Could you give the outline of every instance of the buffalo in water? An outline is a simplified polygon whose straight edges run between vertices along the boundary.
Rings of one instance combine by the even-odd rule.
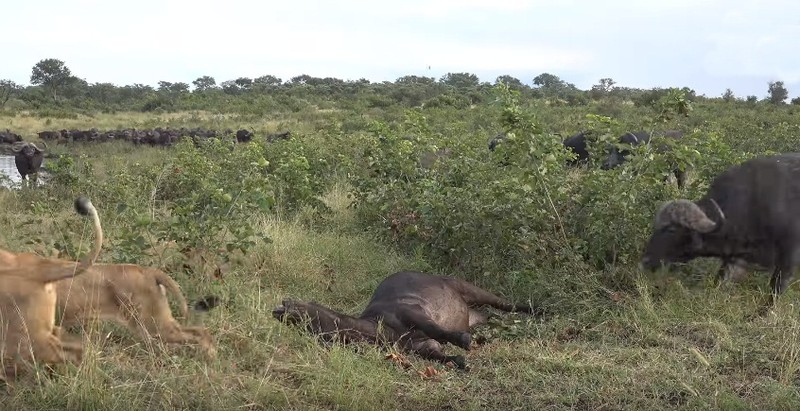
[[[773,304],[777,295],[785,291],[800,261],[800,205],[800,153],[788,153],[779,155],[759,157],[731,167],[716,177],[703,197],[695,201],[681,199],[668,202],[657,212],[653,231],[641,260],[642,269],[654,270],[662,266],[672,267],[677,263],[684,263],[699,257],[718,257],[722,262],[718,278],[746,264],[765,270],[772,270],[770,286],[772,292],[769,305]]]
[[[33,143],[27,142],[17,142],[12,145],[12,150],[15,154],[15,165],[21,177],[22,183],[24,185],[29,182],[27,176],[31,176],[34,183],[36,182],[44,157],[44,151],[42,150]]]
[[[305,325],[308,331],[323,338],[327,342],[366,342],[383,345],[397,343],[404,351],[416,353],[424,358],[445,363],[452,362],[461,369],[465,368],[466,362],[462,355],[448,356],[443,351],[443,344],[450,343],[466,350],[470,349],[472,342],[470,328],[487,320],[487,316],[473,308],[486,304],[501,310],[534,313],[539,313],[528,305],[515,305],[468,282],[452,277],[436,276],[410,271],[402,271],[389,276],[379,284],[367,306],[358,318],[336,312],[315,302],[302,302],[288,299],[272,311],[274,318],[295,325]]]

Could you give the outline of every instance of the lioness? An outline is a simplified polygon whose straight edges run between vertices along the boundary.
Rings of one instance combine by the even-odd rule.
[[[98,256],[102,245],[103,235],[99,217],[95,208],[88,199],[81,197],[75,200],[74,206],[78,213],[92,217],[94,225],[95,239],[92,251],[86,255],[80,263],[58,259],[44,258],[32,253],[15,253],[0,249],[0,345],[0,355],[6,377],[16,375],[17,366],[34,361],[49,364],[68,362],[79,363],[82,357],[83,349],[82,344],[63,342],[58,336],[59,332],[55,326],[56,296],[54,282],[81,274],[91,267]]]
[[[195,327],[181,326],[172,316],[166,293],[170,292],[178,300],[182,317],[187,318],[188,308],[186,300],[178,284],[160,269],[130,264],[96,264],[83,276],[65,279],[56,283],[57,303],[61,316],[61,325],[63,329],[78,325],[86,325],[93,319],[114,321],[123,325],[146,341],[153,337],[160,337],[164,342],[172,344],[198,344],[211,359],[216,353],[209,331],[204,327]]]

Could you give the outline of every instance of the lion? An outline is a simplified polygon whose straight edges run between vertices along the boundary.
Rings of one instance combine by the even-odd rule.
[[[103,232],[97,210],[86,197],[78,197],[74,203],[75,210],[81,215],[90,216],[93,220],[95,238],[92,250],[79,262],[50,258],[45,258],[32,253],[15,253],[0,249],[0,345],[0,358],[3,362],[4,376],[16,376],[19,365],[30,365],[32,361],[49,365],[68,362],[77,364],[81,361],[84,346],[80,343],[61,341],[60,330],[55,326],[56,299],[55,282],[77,276],[84,273],[92,267],[100,252],[103,240]]]
[[[114,321],[126,327],[134,334],[147,341],[152,337],[158,337],[164,342],[170,344],[186,344],[199,346],[209,358],[214,358],[216,353],[210,333],[206,327],[181,326],[172,315],[167,297],[167,292],[171,293],[178,301],[181,314],[184,319],[188,318],[188,306],[179,284],[160,269],[132,264],[96,264],[83,276],[65,279],[56,283],[57,305],[60,312],[62,330],[78,325],[87,326],[91,320]]]

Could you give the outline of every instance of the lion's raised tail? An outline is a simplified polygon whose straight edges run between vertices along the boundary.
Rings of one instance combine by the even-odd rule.
[[[188,318],[188,304],[184,296],[178,283],[163,271],[156,269],[151,270],[151,272],[155,278],[157,284],[162,286],[178,300],[179,308],[184,319],[184,320]]]
[[[95,238],[92,250],[79,262],[69,262],[61,260],[46,260],[42,263],[33,267],[29,267],[31,277],[36,278],[45,283],[55,282],[63,279],[70,278],[83,273],[93,265],[99,255],[102,246],[103,238],[103,232],[100,220],[97,211],[88,198],[80,197],[75,200],[75,208],[78,213],[85,216],[90,216],[93,220],[94,232]]]

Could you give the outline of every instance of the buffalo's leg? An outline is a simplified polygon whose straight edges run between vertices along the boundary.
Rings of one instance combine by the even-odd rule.
[[[784,292],[788,286],[793,276],[794,265],[794,256],[792,250],[787,250],[786,247],[781,247],[777,253],[776,263],[770,282],[771,293],[768,300],[768,306],[774,306],[778,296]]]
[[[542,310],[530,306],[526,304],[513,304],[506,300],[492,293],[470,283],[459,279],[452,279],[456,284],[461,293],[462,297],[467,304],[471,306],[482,305],[488,305],[501,310],[511,312],[515,311],[533,314],[540,314]]]
[[[422,308],[417,305],[401,307],[397,313],[398,319],[408,327],[417,329],[421,331],[429,337],[439,342],[449,342],[468,351],[471,343],[471,336],[469,332],[453,331],[444,329],[437,324],[430,318],[423,314]]]
[[[459,369],[464,369],[466,366],[466,362],[465,357],[461,355],[449,356],[444,354],[442,345],[435,340],[431,339],[419,341],[413,341],[409,344],[411,345],[410,350],[427,359],[437,361],[445,364],[452,361]]]

